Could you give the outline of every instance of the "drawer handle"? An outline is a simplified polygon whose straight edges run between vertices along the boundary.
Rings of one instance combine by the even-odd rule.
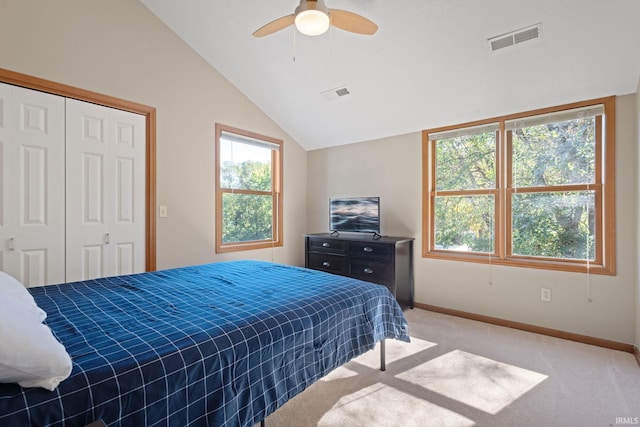
[[[323,247],[328,248],[330,247],[330,244],[326,242],[325,241],[322,245]]]
[[[364,268],[364,273],[371,274],[373,273],[373,269],[371,268]]]
[[[365,247],[363,248],[364,252],[370,253],[373,252],[373,248],[369,247]]]
[[[331,266],[330,262],[328,262],[326,261],[321,264],[325,267],[329,267]]]

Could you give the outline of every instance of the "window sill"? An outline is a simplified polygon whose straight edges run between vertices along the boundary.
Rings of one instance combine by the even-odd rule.
[[[443,251],[423,251],[422,258],[467,262],[525,268],[541,269],[557,271],[616,276],[615,267],[593,263],[587,264],[583,262],[571,261],[553,261],[541,258],[534,259],[530,258],[509,258],[505,259],[485,254],[473,254],[457,252]]]

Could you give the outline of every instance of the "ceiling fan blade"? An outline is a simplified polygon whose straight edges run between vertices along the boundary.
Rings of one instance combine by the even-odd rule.
[[[258,29],[253,34],[254,37],[262,37],[274,33],[283,29],[293,24],[294,22],[295,14],[284,16],[266,24]]]
[[[378,28],[377,24],[362,16],[352,12],[336,9],[329,9],[330,18],[333,25],[343,30],[364,35],[372,35],[376,32]]]

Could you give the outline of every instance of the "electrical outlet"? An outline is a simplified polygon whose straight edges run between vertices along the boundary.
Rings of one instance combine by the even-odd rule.
[[[541,288],[541,301],[550,302],[551,300],[551,289],[545,288]]]

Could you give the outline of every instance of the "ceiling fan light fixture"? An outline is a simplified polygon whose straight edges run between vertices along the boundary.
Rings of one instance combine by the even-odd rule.
[[[378,29],[378,25],[363,16],[345,10],[335,9],[328,9],[325,5],[323,0],[300,0],[299,6],[295,9],[294,13],[286,15],[267,23],[253,32],[253,36],[260,38],[292,26],[298,31],[304,35],[315,36],[323,34],[332,26],[348,32],[365,35],[373,35]]]
[[[330,25],[330,19],[328,15],[328,11],[322,1],[304,1],[296,8],[295,15],[295,20],[294,20],[296,29],[303,34],[310,36],[315,36],[323,34],[327,31]]]

